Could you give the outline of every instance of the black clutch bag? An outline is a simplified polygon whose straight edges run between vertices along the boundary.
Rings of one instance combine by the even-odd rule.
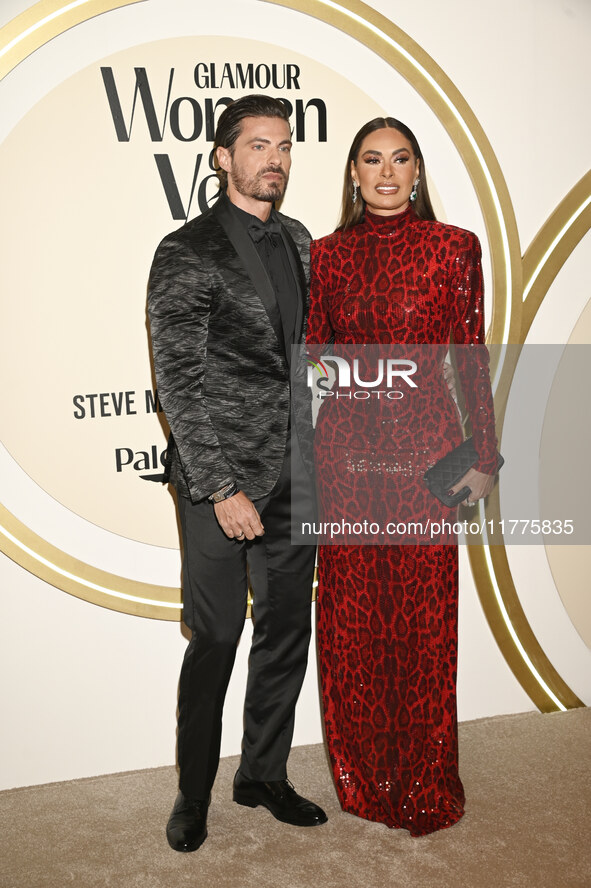
[[[466,473],[477,461],[478,457],[471,436],[459,445],[435,463],[424,475],[424,479],[429,490],[435,496],[445,505],[453,507],[465,500],[471,491],[467,485],[451,497],[448,492]],[[498,453],[497,473],[504,462],[503,457]]]

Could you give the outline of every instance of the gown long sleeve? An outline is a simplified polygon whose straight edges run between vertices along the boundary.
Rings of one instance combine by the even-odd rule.
[[[393,217],[366,216],[360,224],[312,243],[311,300],[307,340],[312,357],[348,348],[403,346],[426,367],[417,372],[417,392],[401,400],[327,397],[319,410],[315,443],[320,522],[354,521],[369,516],[382,529],[385,522],[454,522],[456,514],[431,496],[422,479],[426,469],[463,439],[458,410],[443,379],[443,364],[451,339],[458,345],[458,374],[470,416],[478,458],[477,468],[485,472],[496,464],[493,403],[488,374],[488,354],[484,346],[483,292],[478,239],[472,233],[444,224],[419,220],[411,208]],[[454,535],[434,544],[426,531],[398,542],[379,531],[371,543],[351,545],[351,539],[325,540],[319,551],[318,640],[326,734],[336,787],[343,810],[419,836],[455,824],[464,814],[464,792],[458,770],[456,695],[458,579],[458,548]]]

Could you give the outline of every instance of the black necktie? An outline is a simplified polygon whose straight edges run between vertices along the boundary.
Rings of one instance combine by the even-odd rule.
[[[280,236],[281,232],[281,226],[279,222],[275,221],[269,221],[265,223],[258,219],[254,219],[249,224],[248,231],[251,238],[255,244],[260,242],[263,238],[268,237],[272,245],[277,243],[276,238]]]

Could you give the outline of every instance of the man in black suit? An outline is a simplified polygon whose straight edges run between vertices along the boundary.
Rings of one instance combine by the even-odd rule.
[[[179,791],[167,828],[168,843],[177,851],[195,851],[205,839],[209,799],[219,760],[223,705],[246,612],[248,576],[253,590],[253,632],[245,706],[241,762],[234,780],[233,799],[244,806],[265,805],[278,820],[305,827],[326,822],[326,815],[318,806],[297,794],[287,777],[286,767],[293,731],[295,706],[304,677],[310,636],[314,546],[292,544],[293,494],[297,490],[298,510],[312,509],[310,400],[300,370],[292,366],[292,346],[304,341],[310,236],[302,224],[275,211],[274,202],[283,198],[290,170],[291,132],[284,104],[266,96],[246,96],[229,105],[220,117],[215,142],[221,189],[214,207],[165,238],[157,250],[151,271],[148,302],[154,362],[160,400],[172,432],[170,477],[177,491],[183,542],[183,619],[192,632],[180,676],[178,733]]]

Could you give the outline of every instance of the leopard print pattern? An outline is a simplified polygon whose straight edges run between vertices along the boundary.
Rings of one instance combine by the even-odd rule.
[[[321,520],[371,518],[383,528],[386,520],[455,520],[456,513],[433,498],[421,480],[426,467],[462,440],[458,414],[441,373],[450,337],[461,346],[457,364],[482,472],[496,465],[496,444],[486,349],[475,348],[484,338],[480,249],[476,235],[451,226],[418,220],[411,208],[393,217],[367,216],[355,227],[312,243],[312,281],[308,344],[312,357],[363,344],[436,345],[417,394],[405,402],[326,399],[319,412],[315,446]],[[464,793],[458,770],[456,698],[458,561],[454,536],[440,538],[434,546],[419,536],[408,544],[385,545],[380,534],[363,545],[345,535],[319,547],[318,642],[326,734],[338,796],[344,811],[420,836],[455,824],[464,814]]]

